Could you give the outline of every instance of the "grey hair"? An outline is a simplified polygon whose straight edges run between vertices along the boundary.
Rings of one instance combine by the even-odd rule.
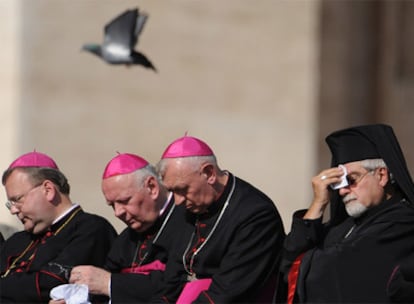
[[[136,178],[138,185],[142,187],[144,184],[147,177],[151,176],[157,179],[158,182],[160,182],[158,175],[154,166],[150,164],[148,164],[148,165],[140,169],[135,171],[134,174]]]
[[[374,169],[381,168],[388,168],[384,160],[380,158],[376,159],[366,159],[361,161],[361,163],[362,167],[363,167],[369,171],[376,170]]]
[[[200,166],[204,163],[210,163],[214,165],[214,166],[218,166],[217,164],[217,160],[215,156],[216,155],[210,155],[208,156],[195,156],[176,158],[180,161],[185,159],[185,160],[191,167],[194,171],[198,170]],[[156,171],[157,171],[160,178],[164,176],[166,170],[167,162],[168,159],[161,159],[158,163],[156,167]]]

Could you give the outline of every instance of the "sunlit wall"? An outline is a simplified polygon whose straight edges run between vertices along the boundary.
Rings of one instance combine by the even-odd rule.
[[[246,0],[174,1],[116,1],[48,0],[32,1],[0,0],[0,33],[8,42],[3,47],[1,82],[1,131],[3,147],[0,151],[0,164],[3,169],[20,154],[36,149],[52,156],[69,179],[72,187],[71,197],[88,211],[106,216],[119,231],[125,226],[114,217],[110,208],[106,206],[100,187],[101,174],[106,163],[117,151],[137,153],[155,164],[168,143],[187,132],[206,141],[216,153],[221,167],[254,184],[274,200],[289,231],[291,212],[308,204],[311,193],[310,179],[315,171],[317,70],[318,1],[307,0],[287,1],[263,0],[255,2]],[[80,51],[84,42],[102,42],[103,25],[125,9],[137,7],[149,13],[149,18],[136,47],[150,58],[158,69],[158,73],[139,67],[110,66],[90,54]],[[21,228],[4,206],[0,215],[1,223]],[[2,197],[7,200],[3,188]]]

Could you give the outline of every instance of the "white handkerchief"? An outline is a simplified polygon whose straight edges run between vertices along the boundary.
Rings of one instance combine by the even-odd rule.
[[[337,166],[340,168],[342,168],[343,172],[343,175],[341,177],[341,181],[335,184],[330,184],[331,188],[335,190],[348,186],[347,174],[347,170],[345,166],[341,165]]]
[[[51,299],[55,300],[64,299],[67,304],[90,304],[88,297],[88,289],[87,285],[83,284],[65,284],[54,287],[50,292]]]

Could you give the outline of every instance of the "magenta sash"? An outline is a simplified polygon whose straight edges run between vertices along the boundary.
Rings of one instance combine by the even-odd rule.
[[[187,304],[191,303],[198,297],[201,292],[206,290],[210,287],[212,280],[213,279],[207,278],[205,279],[200,279],[192,281],[186,283],[176,303],[177,304]]]
[[[144,265],[126,268],[122,269],[120,273],[132,273],[148,275],[153,271],[165,271],[165,267],[166,268],[165,264],[158,260],[156,260],[152,262]]]

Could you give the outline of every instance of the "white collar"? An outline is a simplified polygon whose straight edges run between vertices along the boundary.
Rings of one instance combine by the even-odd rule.
[[[56,223],[68,214],[74,209],[80,205],[78,204],[73,204],[73,205],[59,216],[53,221],[52,225]]]
[[[171,200],[172,196],[172,194],[174,193],[170,192],[165,203],[164,204],[159,213],[160,218],[161,217],[165,211],[169,204]]]

